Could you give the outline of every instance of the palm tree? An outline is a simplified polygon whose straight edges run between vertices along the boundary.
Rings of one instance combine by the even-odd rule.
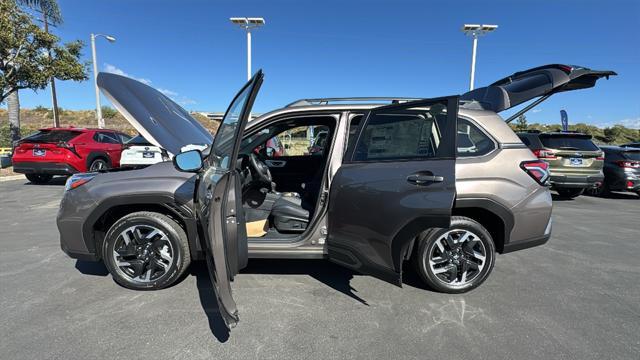
[[[58,25],[63,22],[60,10],[56,0],[17,0],[16,2],[20,5],[36,9],[42,13],[45,32],[48,32],[48,28],[49,24]],[[7,104],[12,141],[14,141],[20,138],[20,111],[18,90],[16,90],[7,97]],[[54,126],[59,126],[59,121],[57,101],[54,78],[51,78],[51,84],[54,120]]]

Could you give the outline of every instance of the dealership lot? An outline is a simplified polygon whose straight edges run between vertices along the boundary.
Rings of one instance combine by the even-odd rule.
[[[551,358],[590,359],[628,359],[640,357],[640,201],[632,194],[617,194],[608,199],[582,196],[573,201],[554,201],[554,233],[548,245],[498,257],[493,275],[480,288],[463,295],[447,295],[425,290],[409,268],[402,289],[367,276],[358,275],[324,261],[251,260],[233,284],[242,322],[228,334],[218,316],[205,266],[197,263],[182,282],[163,291],[147,292],[127,290],[114,283],[101,264],[78,262],[67,257],[59,248],[55,216],[63,190],[63,179],[55,179],[51,185],[37,186],[22,180],[0,182],[0,357],[9,359],[176,358],[301,358],[303,353],[308,358],[442,358],[529,359]]]

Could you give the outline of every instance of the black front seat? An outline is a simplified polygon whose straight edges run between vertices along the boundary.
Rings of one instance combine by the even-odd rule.
[[[309,211],[304,209],[301,205],[301,198],[290,196],[282,196],[275,201],[271,213],[273,219],[274,225],[279,232],[288,233],[300,233],[306,230],[309,220]]]

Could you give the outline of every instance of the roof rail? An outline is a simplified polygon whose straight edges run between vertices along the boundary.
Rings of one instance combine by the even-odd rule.
[[[317,105],[328,105],[332,103],[351,103],[349,104],[358,103],[390,103],[390,104],[406,102],[410,101],[421,100],[420,98],[394,97],[347,97],[343,98],[322,98],[300,99],[286,105],[285,108],[292,107],[300,106]]]

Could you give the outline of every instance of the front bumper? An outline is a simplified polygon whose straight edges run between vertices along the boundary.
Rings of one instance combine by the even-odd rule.
[[[80,172],[75,168],[67,163],[45,162],[13,162],[13,171],[18,173],[29,174],[39,174],[62,175],[71,175]]]
[[[585,188],[596,187],[600,183],[604,181],[604,174],[590,175],[574,175],[554,174],[550,175],[550,182],[552,187],[557,188]]]
[[[95,248],[90,248],[88,245],[92,239],[87,239],[83,230],[86,219],[95,205],[95,201],[86,190],[85,185],[72,190],[65,191],[57,215],[56,221],[60,236],[60,247],[69,257],[81,260],[94,261],[99,259]]]

